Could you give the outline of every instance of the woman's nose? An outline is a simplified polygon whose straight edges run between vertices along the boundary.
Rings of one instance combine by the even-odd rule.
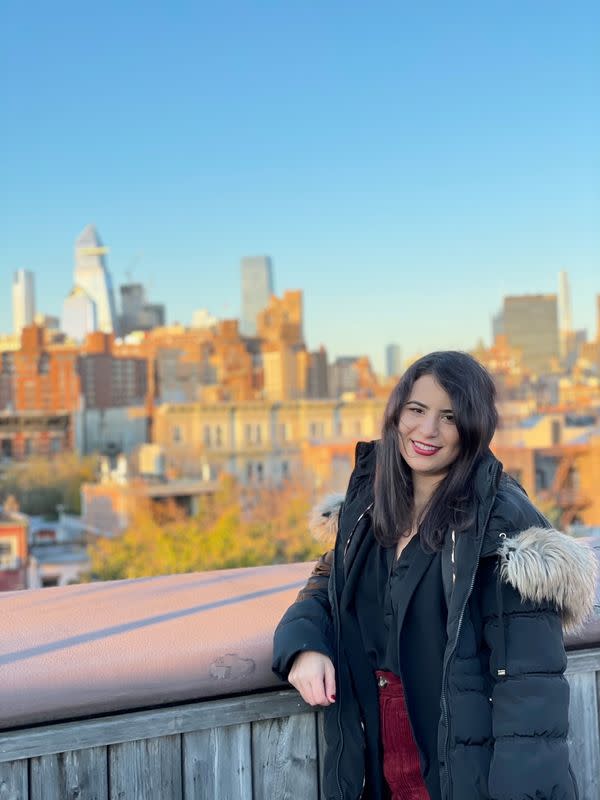
[[[421,426],[423,433],[429,436],[433,436],[437,434],[438,430],[438,420],[436,416],[432,415],[426,415],[422,422]]]

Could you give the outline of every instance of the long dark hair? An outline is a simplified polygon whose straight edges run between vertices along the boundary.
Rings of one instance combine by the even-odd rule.
[[[467,353],[456,351],[441,351],[432,353],[418,360],[409,367],[391,393],[384,414],[381,439],[377,446],[373,517],[375,536],[381,544],[388,546],[395,545],[412,523],[418,523],[422,542],[429,550],[440,550],[446,530],[449,525],[459,532],[469,525],[472,505],[473,475],[478,459],[487,451],[498,422],[498,416],[495,404],[496,391],[492,378],[481,364]],[[413,484],[411,470],[401,454],[399,444],[399,422],[401,413],[410,396],[415,381],[425,375],[431,375],[450,397],[460,444],[459,455],[437,487],[418,520],[413,520]]]

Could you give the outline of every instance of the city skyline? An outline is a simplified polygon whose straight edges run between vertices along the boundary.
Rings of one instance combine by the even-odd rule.
[[[481,341],[492,344],[493,338],[492,332],[496,313],[502,316],[502,305],[507,297],[515,296],[525,298],[526,296],[533,297],[540,294],[555,295],[560,306],[561,296],[566,281],[569,287],[569,304],[571,305],[570,275],[568,271],[561,270],[555,277],[555,286],[548,292],[529,292],[519,295],[513,292],[507,286],[507,292],[499,298],[497,310],[490,310],[487,327],[483,331],[477,332],[471,342],[440,345],[438,348],[432,347],[428,349],[458,349],[471,350]],[[111,293],[114,293],[114,303],[119,290],[139,286],[144,292],[147,285],[143,277],[138,276],[136,285],[115,280],[113,272],[109,265],[105,263],[104,258],[111,250],[110,246],[104,246],[100,241],[94,224],[87,224],[84,229],[75,239],[75,253],[80,248],[82,235],[89,237],[92,231],[97,240],[96,244],[101,248],[102,263],[111,287]],[[380,350],[370,352],[366,348],[362,350],[347,348],[338,352],[332,349],[327,341],[320,341],[315,347],[323,345],[328,348],[329,355],[332,361],[339,357],[364,354],[369,357],[379,373],[383,374],[387,372],[387,366],[389,342],[383,341]],[[569,320],[573,325],[573,330],[585,330],[589,338],[593,339],[596,333],[597,317],[597,300],[586,298],[591,308],[591,319],[588,326],[578,325],[578,321],[569,310]],[[270,279],[274,285],[277,266],[273,268],[271,256],[251,257],[243,256],[240,260],[243,268],[244,264],[264,261],[268,266]],[[174,319],[172,315],[166,324],[181,324],[187,327],[193,327],[194,316],[199,313],[199,308],[193,308],[190,319]],[[242,326],[243,317],[243,296],[237,312],[224,315],[220,318],[236,318]],[[426,350],[411,350],[410,344],[402,342],[403,358],[409,358]],[[238,263],[238,286],[234,288],[238,293],[243,295],[243,271],[240,275]],[[42,308],[37,316],[49,315],[62,316],[53,309]],[[115,320],[119,318],[119,312],[123,310],[114,305]],[[26,270],[30,275],[32,280],[37,281],[37,276],[35,272]],[[4,330],[0,325],[0,336],[11,332],[10,328]],[[2,292],[0,292],[0,322],[2,319]],[[306,341],[310,342],[312,338],[308,330],[305,337]],[[71,297],[78,288],[77,284],[67,297]],[[132,274],[129,270],[126,274],[126,281],[131,278]],[[9,295],[9,314],[13,313],[11,307]],[[600,290],[596,290],[594,297],[600,294]],[[90,329],[95,329],[95,322]],[[306,313],[307,318],[311,315]]]
[[[185,1],[176,11],[107,2],[101,9],[40,9],[34,19],[15,4],[6,12],[12,33],[3,44],[3,108],[7,121],[0,163],[0,331],[11,331],[10,277],[19,268],[35,272],[38,311],[57,316],[72,285],[72,241],[85,224],[95,223],[110,248],[109,264],[114,284],[144,282],[152,299],[167,306],[168,320],[190,324],[194,310],[203,307],[218,318],[240,317],[239,263],[243,256],[264,252],[274,259],[278,291],[299,288],[304,291],[306,340],[312,350],[325,343],[331,356],[365,352],[382,371],[386,343],[399,342],[406,356],[440,347],[472,348],[479,337],[490,342],[491,318],[508,294],[556,293],[558,272],[569,272],[574,327],[595,331],[595,304],[600,266],[600,152],[600,110],[596,101],[600,62],[595,40],[600,8],[589,2],[542,12],[536,4],[402,8],[386,4],[368,11],[333,2],[325,8],[234,5],[235,9],[201,9]],[[85,34],[96,27],[103,31],[101,47]]]

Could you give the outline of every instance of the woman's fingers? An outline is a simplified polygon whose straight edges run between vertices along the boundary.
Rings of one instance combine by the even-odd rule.
[[[331,660],[327,659],[327,662],[325,666],[325,690],[326,696],[329,702],[335,702],[336,696],[335,669]]]
[[[287,680],[296,688],[304,700],[310,705],[328,705],[335,700],[335,671],[331,660],[322,654],[312,651],[306,651],[297,655]]]

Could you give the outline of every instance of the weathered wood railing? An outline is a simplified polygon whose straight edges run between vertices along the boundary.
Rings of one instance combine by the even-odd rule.
[[[0,733],[0,800],[313,800],[319,799],[323,749],[320,715],[308,708],[294,691],[283,689],[270,672],[270,639],[273,626],[306,577],[309,565],[294,565],[15,593],[0,599],[5,631],[0,647],[0,705],[4,731]],[[571,687],[570,739],[573,765],[579,781],[582,800],[600,800],[600,624],[592,621],[584,636],[570,642],[568,676]]]

